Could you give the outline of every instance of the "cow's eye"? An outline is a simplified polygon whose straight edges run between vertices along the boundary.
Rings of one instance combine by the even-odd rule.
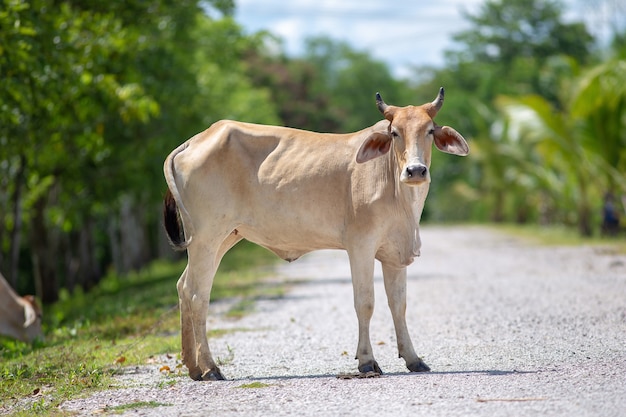
[[[435,129],[433,128],[434,129],[430,129],[428,133],[429,135],[433,135],[435,133]]]
[[[392,130],[391,133],[392,137],[398,137],[398,133],[394,130]]]

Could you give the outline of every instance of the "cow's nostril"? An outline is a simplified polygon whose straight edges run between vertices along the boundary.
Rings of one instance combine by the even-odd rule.
[[[423,165],[412,165],[407,167],[407,171],[408,177],[412,178],[413,177],[422,178],[426,177],[427,173],[427,167]]]

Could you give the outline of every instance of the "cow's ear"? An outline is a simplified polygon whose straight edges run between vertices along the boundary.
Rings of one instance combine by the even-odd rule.
[[[388,153],[391,147],[392,139],[388,132],[375,132],[367,137],[357,152],[356,159],[357,163],[363,163]]]
[[[461,156],[469,155],[469,147],[462,135],[452,128],[447,126],[435,126],[434,141],[435,145],[440,151]]]

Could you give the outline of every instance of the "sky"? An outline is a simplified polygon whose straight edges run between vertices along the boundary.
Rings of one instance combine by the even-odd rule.
[[[395,76],[409,76],[415,66],[430,66],[441,67],[444,63],[444,50],[454,47],[452,35],[470,27],[463,15],[463,11],[475,13],[484,0],[236,0],[235,18],[249,34],[264,29],[282,38],[286,52],[293,57],[302,53],[304,39],[311,36],[323,35],[346,42],[356,49],[369,52],[374,58],[386,62]],[[602,13],[592,6],[593,0],[562,0],[566,6],[564,18],[571,20],[585,19],[591,32],[603,37],[603,26],[597,22],[602,19]]]

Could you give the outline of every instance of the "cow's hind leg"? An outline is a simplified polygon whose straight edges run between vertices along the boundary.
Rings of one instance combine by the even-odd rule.
[[[196,242],[188,248],[189,264],[177,284],[181,316],[181,337],[183,362],[188,368],[190,377],[195,380],[225,380],[211,354],[206,333],[206,321],[208,313],[210,294],[216,270],[224,253],[240,240],[239,236],[229,235],[219,247],[214,249],[200,244]]]
[[[416,354],[409,334],[405,316],[406,310],[406,267],[402,268],[395,268],[387,266],[383,264],[382,266],[386,293],[394,324],[397,340],[399,356],[405,359],[407,367],[411,372],[421,372],[430,371],[430,368]]]
[[[217,268],[214,253],[206,253],[203,258],[197,259],[203,254],[195,253],[189,247],[189,263],[178,284],[178,288],[181,319],[181,332],[182,358],[189,371],[189,376],[195,380],[223,380],[224,378],[212,357],[206,335],[206,320],[208,313],[209,298],[215,272]]]
[[[193,328],[191,303],[187,301],[184,290],[185,289],[189,266],[187,266],[178,281],[177,287],[179,298],[179,303],[181,327],[181,334],[182,356],[183,363],[187,366],[190,377],[195,380],[202,380],[202,371],[198,365],[197,366],[195,351],[192,346],[195,346],[195,338]]]
[[[353,250],[348,250],[349,254],[354,296],[354,304],[358,321],[358,341],[356,357],[359,363],[358,368],[361,373],[372,373],[382,374],[380,367],[374,358],[370,338],[370,323],[374,309],[374,285],[373,281],[374,261],[373,251]]]

